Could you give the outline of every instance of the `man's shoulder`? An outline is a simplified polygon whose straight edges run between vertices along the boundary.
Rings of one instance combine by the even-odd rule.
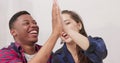
[[[17,54],[13,49],[9,48],[2,48],[0,51],[0,59],[11,58],[15,57]]]
[[[1,49],[0,50],[0,55],[7,55],[12,54],[10,55],[15,54],[15,50],[13,49],[12,45],[7,46],[9,47],[4,47]]]
[[[10,53],[10,54],[14,52],[15,51],[11,48],[7,47],[8,48],[4,48],[0,49],[0,54],[3,54]]]

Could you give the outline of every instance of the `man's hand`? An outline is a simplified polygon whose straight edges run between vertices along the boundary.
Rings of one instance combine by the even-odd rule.
[[[54,0],[52,10],[52,33],[54,33],[60,35],[60,34],[62,31],[62,23],[61,12],[56,0]]]

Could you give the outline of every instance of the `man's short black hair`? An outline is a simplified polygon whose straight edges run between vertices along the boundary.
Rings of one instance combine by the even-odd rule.
[[[13,24],[19,16],[26,14],[30,15],[30,13],[26,11],[20,11],[18,12],[12,16],[9,22],[9,29],[12,29],[13,28]]]

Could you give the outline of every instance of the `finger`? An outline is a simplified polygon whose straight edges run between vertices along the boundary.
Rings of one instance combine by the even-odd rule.
[[[55,0],[57,12],[57,15],[60,16],[60,11],[61,13],[60,8],[58,4],[57,0]]]
[[[56,20],[56,12],[57,14],[56,9],[56,4],[55,0],[53,0],[52,12],[52,19],[55,20]]]
[[[63,24],[62,26],[63,19],[61,15],[61,12],[59,8],[58,7],[57,16],[57,20],[61,26],[61,33],[63,30]]]
[[[61,32],[62,30],[62,23],[61,22],[62,20],[60,8],[58,4],[57,0],[55,0],[56,6],[56,13],[57,21],[59,24],[60,26],[61,24]]]
[[[53,0],[53,5],[52,12],[54,13],[53,16],[54,14],[58,15],[58,13],[60,13],[59,7],[57,1],[58,0]]]
[[[55,13],[55,0],[53,0],[52,12],[52,15],[56,14]]]
[[[53,3],[53,7],[56,12],[58,5],[56,0],[54,0]]]
[[[62,29],[64,32],[66,25],[62,17],[62,16],[61,14],[62,21],[61,19]]]

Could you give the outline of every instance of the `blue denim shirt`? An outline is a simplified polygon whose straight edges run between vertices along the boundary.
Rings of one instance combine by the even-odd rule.
[[[89,48],[85,51],[83,51],[84,53],[89,59],[92,63],[103,63],[103,59],[107,56],[107,50],[104,42],[102,38],[98,37],[94,37],[94,38],[90,36],[89,35],[88,39],[90,43],[90,44]],[[54,53],[52,60],[52,63],[75,63],[73,58],[69,51],[68,50],[66,46],[66,44],[64,44],[62,48],[61,47],[62,51],[59,51],[60,49]]]

